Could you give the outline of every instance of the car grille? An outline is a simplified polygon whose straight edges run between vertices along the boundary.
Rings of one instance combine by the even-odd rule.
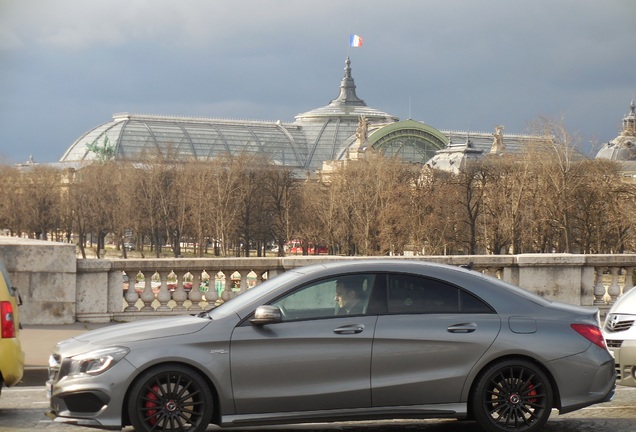
[[[634,319],[626,320],[612,320],[608,319],[605,324],[605,331],[609,333],[624,331],[628,330],[632,327],[634,323]]]
[[[606,343],[609,348],[620,348],[622,344],[623,341],[621,340],[612,340],[608,339],[607,341],[606,339]]]

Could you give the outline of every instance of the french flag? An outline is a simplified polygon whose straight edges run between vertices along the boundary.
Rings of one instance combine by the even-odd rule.
[[[353,47],[361,47],[363,44],[363,39],[359,35],[351,34],[350,37],[350,46]]]

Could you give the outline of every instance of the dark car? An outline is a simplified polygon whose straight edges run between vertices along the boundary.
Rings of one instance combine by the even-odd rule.
[[[204,314],[115,325],[60,342],[50,358],[50,415],[57,421],[103,428],[119,428],[129,424],[139,431],[204,431],[210,422],[226,427],[270,424],[404,418],[443,418],[474,419],[488,431],[538,431],[547,420],[553,407],[563,413],[612,399],[615,387],[614,361],[601,336],[598,310],[548,301],[522,289],[467,269],[408,260],[347,260],[293,269],[273,278]]]

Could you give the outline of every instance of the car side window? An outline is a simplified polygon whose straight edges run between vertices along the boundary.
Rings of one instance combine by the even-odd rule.
[[[457,287],[438,280],[411,275],[390,275],[388,290],[388,314],[426,314],[449,313],[491,313],[492,309],[476,297]]]
[[[324,318],[342,315],[366,315],[366,310],[375,277],[370,274],[360,274],[358,275],[344,275],[316,281],[296,289],[285,296],[276,300],[271,304],[280,308],[283,316],[283,321]]]

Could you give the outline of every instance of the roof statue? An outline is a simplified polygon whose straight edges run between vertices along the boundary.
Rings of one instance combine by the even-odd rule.
[[[504,125],[497,125],[495,128],[493,143],[490,152],[492,154],[500,154],[504,153],[506,149],[503,140],[503,133]]]
[[[358,151],[364,151],[368,142],[367,140],[368,136],[368,120],[362,114],[359,118],[359,122],[356,131],[356,141],[358,145]]]
[[[630,106],[630,112],[623,120],[623,130],[621,133],[622,136],[629,136],[633,137],[636,136],[636,114],[635,110],[636,106],[633,99],[632,100]]]
[[[113,159],[115,155],[115,146],[111,144],[107,135],[105,135],[103,139],[103,143],[101,146],[96,142],[86,144],[86,148],[87,148],[89,152],[93,152],[96,156],[96,161],[104,162]]]

